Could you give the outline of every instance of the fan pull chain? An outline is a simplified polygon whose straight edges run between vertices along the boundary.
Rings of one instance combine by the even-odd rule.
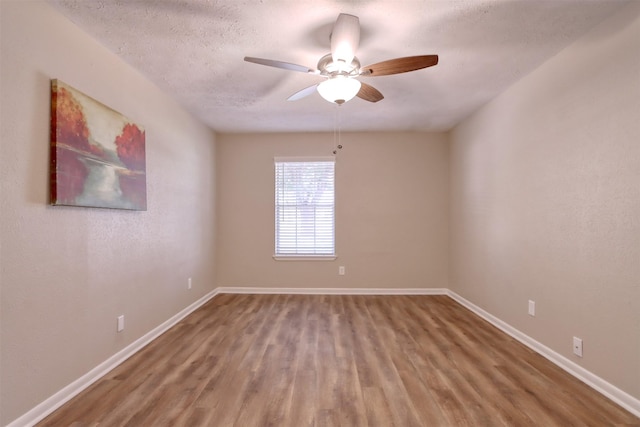
[[[338,150],[341,150],[343,147],[341,143],[341,132],[340,113],[339,113],[341,105],[337,103],[335,109],[336,112],[334,116],[334,144],[337,148],[333,150],[333,155],[337,155]]]

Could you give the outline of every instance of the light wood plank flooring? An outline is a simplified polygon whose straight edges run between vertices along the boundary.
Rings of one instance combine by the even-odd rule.
[[[293,426],[573,426],[640,425],[640,420],[445,296],[326,296],[304,295],[219,295],[40,423],[41,426]]]

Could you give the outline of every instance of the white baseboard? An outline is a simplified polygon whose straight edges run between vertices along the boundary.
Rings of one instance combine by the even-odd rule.
[[[315,295],[447,295],[449,291],[445,288],[401,288],[397,289],[393,288],[278,288],[256,287],[220,287],[216,289],[220,292],[218,293],[239,294],[292,294]]]
[[[187,316],[219,293],[218,288],[210,292],[175,315],[135,341],[53,395],[10,423],[5,427],[28,427],[33,426],[108,373]]]
[[[504,322],[450,290],[446,288],[404,288],[400,289],[386,288],[277,288],[255,287],[219,287],[204,296],[99,365],[6,426],[7,427],[30,427],[43,419],[116,367],[212,298],[219,294],[296,294],[319,295],[447,295],[476,314],[574,376],[632,413],[640,417],[640,400],[619,389],[575,363]]]
[[[467,308],[496,327],[544,357],[570,374],[626,409],[635,415],[640,417],[640,400],[632,396],[609,383],[577,364],[518,330],[479,307],[452,291],[447,290],[447,294],[458,303]]]

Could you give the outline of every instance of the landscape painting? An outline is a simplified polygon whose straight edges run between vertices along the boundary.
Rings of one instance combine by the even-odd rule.
[[[147,209],[146,186],[145,130],[122,115],[61,81],[53,79],[51,86],[51,204],[56,205],[143,210]]]

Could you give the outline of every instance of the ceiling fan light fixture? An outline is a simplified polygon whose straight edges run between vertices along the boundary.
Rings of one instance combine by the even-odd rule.
[[[317,90],[322,97],[329,102],[338,104],[340,105],[354,98],[360,90],[361,86],[361,82],[355,79],[344,76],[336,76],[326,80],[318,85]]]

